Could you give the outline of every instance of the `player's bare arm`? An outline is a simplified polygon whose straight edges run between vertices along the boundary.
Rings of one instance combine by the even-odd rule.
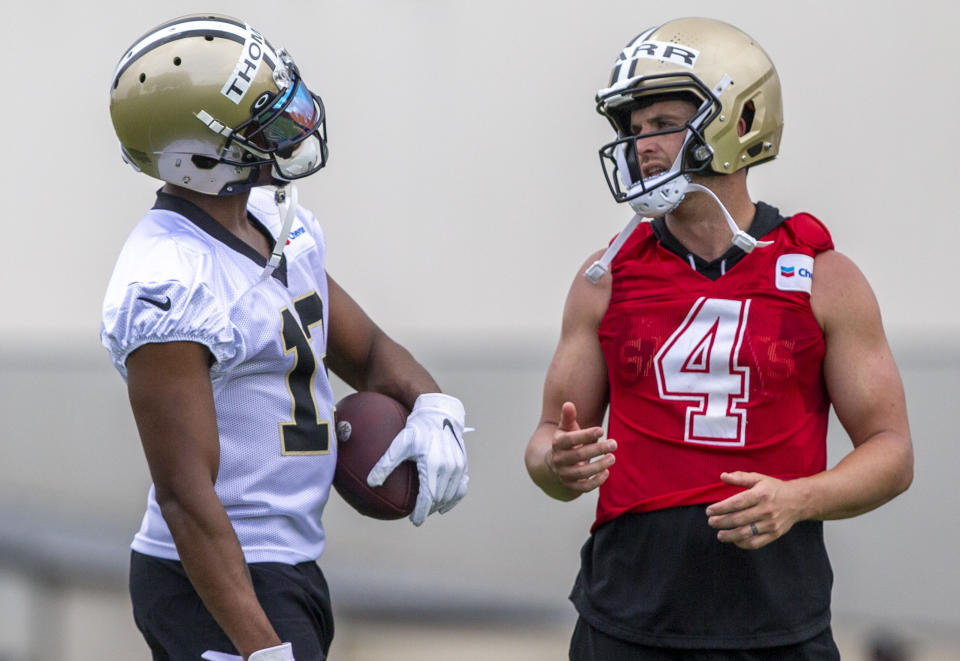
[[[608,274],[597,284],[590,283],[580,274],[601,255],[599,251],[587,260],[578,273],[568,294],[564,310],[560,339],[545,380],[541,418],[528,444],[525,455],[526,467],[533,481],[551,497],[561,500],[571,500],[600,486],[609,476],[609,467],[613,464],[616,442],[612,439],[603,440],[602,420],[607,404],[606,368],[597,333],[610,296],[611,279]]]
[[[786,482],[751,472],[723,474],[723,481],[743,487],[747,490],[707,509],[711,526],[719,529],[718,538],[746,548],[758,548],[782,536],[796,521],[808,519],[828,520],[852,517],[879,507],[907,489],[913,478],[913,454],[901,379],[884,333],[878,304],[866,279],[852,261],[836,251],[827,251],[816,257],[811,302],[826,339],[824,375],[834,408],[855,448],[834,467],[817,475]],[[753,534],[752,523],[760,534]]]
[[[417,501],[409,520],[420,526],[432,512],[447,512],[466,495],[468,482],[466,454],[463,435],[465,414],[463,406],[456,398],[441,393],[437,383],[406,349],[388,337],[335,281],[328,277],[331,326],[328,339],[328,365],[353,388],[384,393],[405,404],[411,411],[405,426],[367,476],[369,486],[379,486],[401,462],[411,459],[416,462],[420,484]]]
[[[827,345],[824,367],[825,380],[838,418],[850,437],[854,448],[818,485],[817,496],[811,504],[811,516],[818,519],[835,519],[851,517],[879,507],[907,489],[913,478],[913,452],[902,381],[883,329],[879,305],[866,279],[852,261],[840,253],[828,252],[816,259],[812,299],[813,308],[824,329]]]
[[[440,392],[439,386],[423,366],[419,364],[406,349],[394,341],[371,319],[354,299],[328,275],[330,318],[327,363],[332,371],[357,390],[375,391],[388,395],[412,408],[419,394]]]
[[[127,358],[129,396],[162,513],[169,527],[185,570],[207,608],[245,658],[255,651],[279,645],[281,641],[268,620],[255,595],[237,536],[214,489],[219,463],[219,442],[209,370],[210,353],[205,346],[191,342],[145,343]]]

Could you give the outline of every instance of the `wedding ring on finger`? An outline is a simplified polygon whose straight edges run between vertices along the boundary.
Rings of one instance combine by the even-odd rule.
[[[760,533],[755,523],[750,523],[749,525],[753,535],[756,536],[760,535]]]

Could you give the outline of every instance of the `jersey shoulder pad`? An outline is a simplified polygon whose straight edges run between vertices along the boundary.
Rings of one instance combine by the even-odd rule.
[[[800,212],[787,219],[784,224],[792,233],[798,241],[811,247],[817,253],[833,249],[834,245],[829,231],[822,221],[811,214],[804,212]]]
[[[219,289],[214,272],[216,266],[204,238],[183,224],[168,226],[167,219],[156,216],[169,213],[152,211],[135,229],[122,250],[107,288],[102,307],[100,338],[118,370],[125,375],[126,357],[138,347],[151,342],[190,341],[206,345],[219,363],[229,359],[235,354],[235,331],[227,310],[227,303],[216,296]]]
[[[655,238],[651,222],[643,221],[638,224],[625,243],[621,247],[613,261],[614,265],[636,256],[638,250],[642,245],[653,237]],[[613,243],[619,235],[619,233],[612,237],[608,245]]]

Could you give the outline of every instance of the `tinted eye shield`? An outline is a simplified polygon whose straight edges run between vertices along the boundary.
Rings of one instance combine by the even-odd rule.
[[[325,143],[325,112],[321,99],[312,93],[300,79],[296,78],[292,84],[270,106],[239,126],[234,133],[233,140],[257,154],[276,154],[281,157],[289,157],[297,145],[313,133],[320,133],[321,139]]]
[[[319,127],[323,131],[325,122],[324,111],[321,99],[310,92],[298,78],[273,105],[254,119],[255,123],[260,126],[250,137],[260,136],[267,147],[282,157],[289,157],[294,147]]]
[[[326,141],[325,110],[321,99],[310,91],[298,77],[282,94],[265,109],[239,125],[231,131],[221,153],[220,162],[244,167],[290,157],[300,144],[312,136],[323,146],[322,151],[326,153]],[[241,152],[244,156],[238,161]],[[235,151],[239,147],[243,152]]]

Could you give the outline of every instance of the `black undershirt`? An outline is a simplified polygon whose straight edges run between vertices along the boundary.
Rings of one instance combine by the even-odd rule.
[[[667,227],[664,216],[654,220],[651,224],[652,230],[662,246],[676,254],[689,264],[692,258],[694,269],[711,280],[716,280],[747,254],[738,247],[732,245],[722,256],[709,262],[691,252],[674,237]],[[753,222],[747,232],[752,237],[759,240],[778,226],[786,219],[780,214],[778,209],[759,200],[755,205],[756,211]]]

